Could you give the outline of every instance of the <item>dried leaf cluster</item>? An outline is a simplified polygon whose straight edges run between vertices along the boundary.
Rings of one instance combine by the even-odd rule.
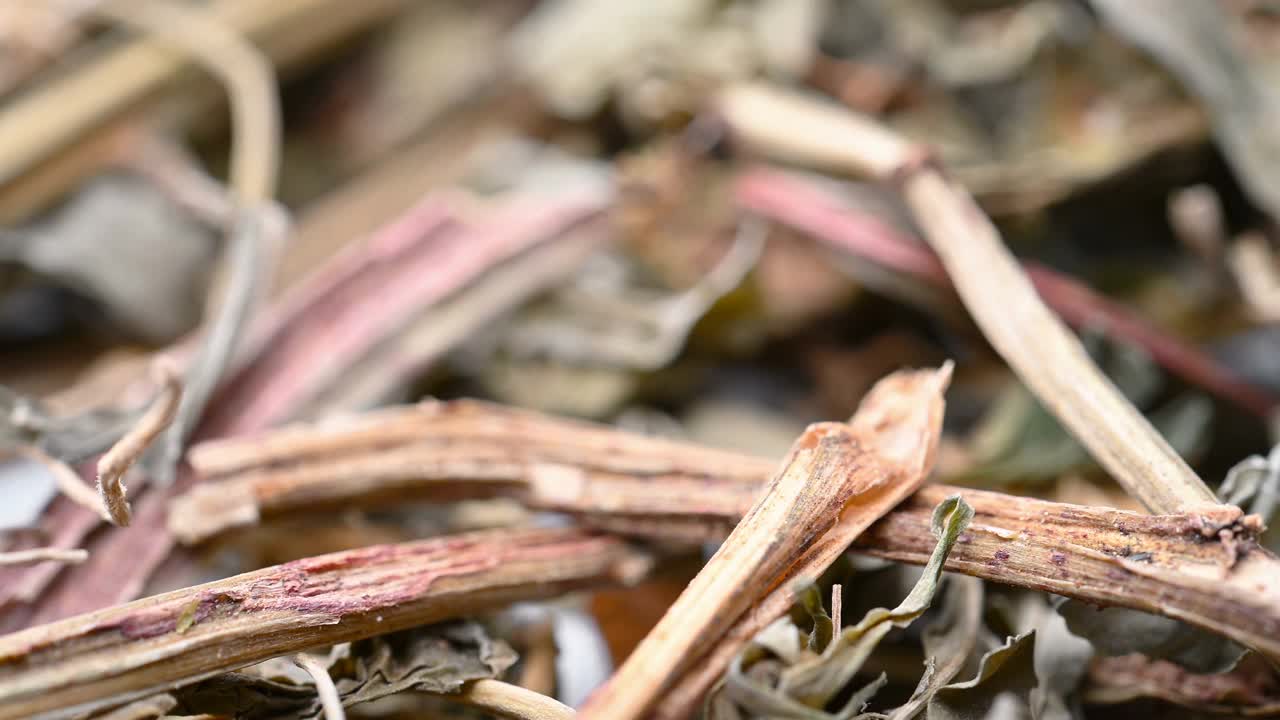
[[[637,4],[579,0],[82,0],[0,5],[0,345],[0,630],[0,718],[366,718],[943,720],[1280,715],[1280,545],[1270,528],[1280,495],[1277,224],[1280,202],[1280,18],[1268,2],[1143,0],[656,0]]]

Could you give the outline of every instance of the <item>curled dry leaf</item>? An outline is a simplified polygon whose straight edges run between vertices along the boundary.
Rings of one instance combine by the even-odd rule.
[[[951,576],[944,601],[941,616],[926,628],[922,640],[925,657],[925,670],[917,687],[907,702],[895,709],[889,714],[890,720],[910,720],[925,706],[937,690],[947,685],[963,668],[969,656],[976,647],[982,625],[984,590],[982,582],[974,578],[962,576]]]
[[[1218,635],[1188,626],[1176,620],[1124,608],[1110,607],[1105,608],[1091,607],[1085,603],[1068,600],[1057,607],[1072,633],[1089,641],[1101,656],[1121,656],[1139,653],[1153,659],[1171,661],[1194,672],[1210,673],[1223,671],[1235,665],[1244,653],[1244,648]]]
[[[405,691],[436,693],[451,696],[462,693],[468,682],[498,677],[516,662],[516,654],[504,641],[492,639],[481,626],[473,622],[453,622],[415,628],[353,642],[348,651],[327,661],[313,656],[307,657],[315,669],[306,670],[313,678],[318,672],[328,678],[340,707],[349,707]],[[246,720],[273,718],[308,720],[332,715],[318,698],[315,687],[262,667],[220,675],[172,691],[182,713],[227,715]]]
[[[927,704],[926,720],[983,720],[988,717],[991,709],[1002,695],[1011,694],[1021,708],[1027,706],[1037,682],[1034,665],[1036,635],[1032,632],[1007,638],[1004,644],[983,656],[976,676],[972,679],[951,684],[937,690]]]
[[[794,638],[804,635],[785,617],[766,630],[771,636],[790,632],[797,651],[787,653],[782,667],[772,672],[773,682],[765,686],[749,675],[749,664],[759,661],[773,641],[762,645],[758,642],[736,657],[726,676],[723,693],[729,701],[739,706],[739,717],[775,717],[849,718],[861,712],[873,691],[858,691],[839,711],[829,715],[822,711],[850,682],[890,629],[908,625],[926,610],[938,588],[945,558],[972,517],[972,510],[959,496],[946,499],[935,511],[933,529],[938,542],[923,574],[907,597],[895,609],[875,608],[856,625],[846,628],[814,651],[798,651],[799,645]]]

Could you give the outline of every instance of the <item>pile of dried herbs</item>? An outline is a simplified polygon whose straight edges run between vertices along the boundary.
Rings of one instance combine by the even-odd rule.
[[[1262,0],[149,0],[0,0],[0,689],[0,718],[415,718],[800,720],[1280,716],[1280,538],[1269,530],[1280,494],[1280,5]]]

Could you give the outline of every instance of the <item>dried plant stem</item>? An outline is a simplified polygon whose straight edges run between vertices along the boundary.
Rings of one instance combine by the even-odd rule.
[[[8,182],[47,156],[176,77],[186,64],[183,58],[167,51],[159,42],[134,42],[105,56],[98,61],[57,80],[0,113],[0,126],[25,137],[23,142],[0,141],[0,182]],[[223,59],[233,52],[223,42],[229,35],[209,28],[229,25],[245,31],[260,32],[296,10],[289,2],[264,3],[247,1],[218,3],[213,11],[194,8],[164,0],[164,6],[153,0],[122,2],[115,0],[95,4],[92,11],[115,22],[126,23],[164,39],[177,38],[186,49],[205,48]],[[260,160],[275,157],[269,154]]]
[[[295,663],[310,675],[316,687],[325,720],[345,720],[345,713],[341,699],[330,675],[328,668],[316,658],[305,653],[298,653],[293,659]]]
[[[152,468],[157,481],[164,486],[172,482],[181,453],[232,359],[260,293],[259,288],[273,271],[266,259],[274,254],[270,249],[284,228],[273,213],[244,210],[230,229],[231,242],[226,262],[229,268],[229,281],[224,300],[212,313],[201,347],[186,372],[186,390],[175,419],[158,448],[159,464]]]
[[[253,522],[260,516],[334,505],[369,506],[411,498],[511,496],[533,507],[566,511],[595,526],[658,540],[711,540],[723,538],[749,508],[773,471],[774,462],[481,403],[460,402],[372,412],[344,427],[288,427],[263,435],[208,443],[193,448],[192,459],[198,470],[218,469],[226,478],[212,478],[176,502],[171,519],[176,531],[203,519],[205,531]],[[1012,585],[1057,593],[1102,605],[1118,605],[1169,616],[1227,636],[1280,661],[1280,563],[1256,543],[1256,524],[1230,506],[1209,507],[1198,513],[1151,516],[937,485],[923,488],[857,538],[861,551],[908,562],[924,562],[933,546],[929,526],[933,506],[957,493],[974,507],[977,516],[948,559],[945,569]]]
[[[603,427],[475,401],[457,401],[370,412],[345,424],[318,428],[296,424],[262,435],[207,442],[194,447],[189,458],[197,471],[211,478],[172,502],[169,529],[183,542],[194,542],[263,517],[319,505],[360,503],[406,497],[512,495],[535,507],[576,513],[610,524],[633,519],[642,523],[659,520],[662,534],[684,526],[692,538],[723,537],[754,503],[762,485],[777,464],[772,460],[707,449],[663,439],[629,434]]]
[[[791,453],[754,507],[733,530],[723,544],[609,681],[594,693],[582,709],[582,718],[644,718],[651,704],[695,659],[697,650],[717,641],[721,632],[748,608],[807,548],[807,541],[825,534],[846,501],[854,499],[861,489],[846,480],[857,476],[849,471],[859,458],[853,438],[840,423],[811,425],[792,447]],[[865,484],[868,478],[856,477]]]
[[[163,116],[184,129],[211,111],[214,96],[208,83],[187,74],[189,61],[153,40],[141,39],[115,46],[66,73],[35,87],[0,110],[0,219],[9,224],[23,220],[53,202],[84,179],[115,163],[121,154],[129,152],[139,124],[155,118],[150,112],[162,103],[167,111]],[[405,0],[372,0],[355,4],[345,0],[211,0],[206,7],[229,26],[251,38],[282,67],[295,66],[335,43],[391,16],[406,5]],[[8,137],[22,137],[20,142],[9,142]]]
[[[903,192],[927,238],[946,266],[956,289],[986,336],[1033,391],[1125,489],[1154,513],[1190,512],[1217,503],[1216,496],[1152,426],[1093,363],[1079,341],[1043,303],[998,236],[995,229],[966,192],[931,169],[916,170],[903,181]]]
[[[95,13],[179,47],[203,64],[226,87],[230,102],[233,129],[229,184],[242,202],[253,204],[268,200],[274,195],[278,168],[280,123],[274,71],[270,60],[216,15],[206,10],[170,0],[110,0],[94,7]]]
[[[720,108],[738,137],[759,147],[897,183],[926,238],[940,258],[959,295],[990,342],[1029,387],[1125,488],[1153,512],[1168,513],[1191,511],[1216,502],[1215,496],[1131,403],[1092,362],[1079,341],[1044,304],[991,223],[964,189],[946,179],[931,161],[929,154],[875,122],[842,108],[765,86],[744,84],[727,90],[720,99]]]
[[[181,382],[174,370],[164,363],[157,363],[153,368],[160,389],[151,405],[135,425],[100,458],[97,465],[98,491],[109,520],[119,526],[127,526],[131,519],[131,511],[123,481],[126,474],[152,442],[174,419],[183,395]]]
[[[82,549],[67,549],[46,547],[18,551],[0,552],[0,566],[22,565],[48,561],[72,564],[78,564],[88,558],[88,552]]]
[[[237,346],[261,281],[273,273],[263,267],[271,254],[262,246],[274,244],[269,206],[275,191],[279,161],[280,114],[273,68],[268,58],[210,12],[167,0],[140,0],[123,5],[111,1],[96,10],[113,20],[179,46],[206,66],[226,87],[230,102],[233,128],[229,185],[241,208],[228,227],[232,242],[227,261],[230,281],[223,304],[213,313],[202,348],[188,371],[188,390],[160,452],[156,478],[164,485],[172,481],[174,465]]]
[[[833,584],[831,592],[831,616],[833,628],[838,632],[842,625],[842,584]]]
[[[942,395],[950,376],[950,365],[936,372],[899,373],[884,379],[871,391],[850,424],[822,423],[811,426],[793,445],[789,455],[762,495],[709,561],[609,681],[592,695],[580,713],[584,718],[643,718],[660,695],[759,598],[798,572],[818,574],[844,550],[851,539],[921,485],[930,470],[942,418]]]
[[[482,679],[467,683],[459,693],[438,695],[437,697],[467,705],[508,720],[570,720],[576,716],[574,710],[552,698],[522,687],[493,679]]]
[[[97,515],[105,517],[105,509],[100,495],[81,478],[79,474],[66,463],[53,457],[36,447],[28,445],[23,445],[7,449],[0,457],[7,455],[22,457],[43,465],[53,476],[60,492],[74,503],[91,511]]]
[[[396,545],[379,546],[311,558],[149,598],[0,637],[0,719],[25,718],[48,712],[63,716],[129,700],[272,657],[294,653],[316,645],[334,644],[464,615],[511,602],[555,596],[579,588],[634,581],[649,568],[649,558],[618,539],[571,529],[531,529],[482,532]]]
[[[495,208],[474,225],[461,223],[458,197],[430,193],[415,206],[378,230],[365,242],[345,250],[304,283],[292,290],[271,310],[266,327],[249,342],[264,349],[253,362],[230,378],[224,393],[240,401],[228,404],[227,412],[211,411],[206,429],[216,433],[239,432],[244,426],[260,427],[285,421],[321,398],[325,389],[342,383],[344,372],[392,341],[395,334],[452,298],[467,304],[463,290],[486,274],[499,273],[523,260],[533,263],[527,270],[545,276],[546,254],[529,252],[577,229],[591,235],[591,221],[601,216],[602,198],[584,193],[555,203],[518,197]],[[455,313],[441,322],[440,335],[449,335],[460,319]],[[569,242],[577,248],[592,241],[579,235]],[[482,295],[495,293],[492,285],[485,283],[477,291]],[[494,304],[490,298],[478,297],[475,307]],[[314,363],[317,351],[330,359],[324,363]],[[361,378],[370,372],[356,367],[352,372]],[[442,339],[431,338],[438,348]]]
[[[734,198],[741,208],[801,231],[843,253],[851,253],[875,265],[906,275],[935,287],[950,289],[952,284],[943,265],[923,242],[898,230],[869,212],[861,211],[845,202],[836,191],[790,172],[758,167],[740,173],[735,183]],[[1157,329],[1118,302],[1112,301],[1072,278],[1043,266],[1028,262],[1022,266],[1041,298],[1066,321],[1076,328],[1104,327],[1110,335],[1138,346],[1171,373],[1266,420],[1280,404],[1275,394],[1249,381],[1195,347]]]

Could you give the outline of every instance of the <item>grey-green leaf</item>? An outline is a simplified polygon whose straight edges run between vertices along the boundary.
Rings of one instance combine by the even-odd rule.
[[[1171,619],[1125,608],[1097,608],[1077,601],[1066,600],[1057,608],[1071,632],[1091,642],[1099,653],[1112,656],[1140,653],[1153,658],[1172,661],[1192,671],[1206,673],[1223,671],[1233,666],[1244,652],[1243,648],[1229,640]]]
[[[848,684],[883,637],[894,627],[904,627],[919,616],[928,608],[937,589],[945,560],[960,534],[972,518],[974,510],[959,496],[952,496],[938,505],[933,514],[932,527],[938,541],[920,579],[906,598],[893,610],[877,608],[869,612],[857,625],[844,629],[820,656],[798,664],[784,671],[780,687],[790,695],[813,707],[823,707]]]
[[[938,690],[928,704],[926,717],[930,720],[985,720],[991,715],[993,707],[1002,695],[1006,695],[1020,707],[1028,706],[1031,692],[1036,686],[1037,680],[1034,666],[1035,646],[1035,633],[1031,632],[1007,639],[1004,645],[983,656],[977,676],[968,681],[952,684]]]

